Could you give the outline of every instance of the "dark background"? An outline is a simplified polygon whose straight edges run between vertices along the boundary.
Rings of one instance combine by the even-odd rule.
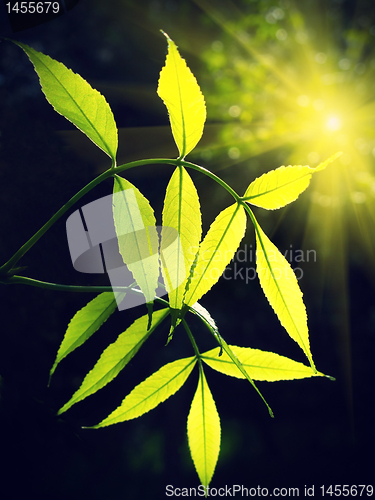
[[[165,498],[165,486],[188,487],[200,484],[189,454],[186,436],[186,420],[198,378],[195,370],[184,386],[174,397],[139,419],[99,430],[82,430],[82,425],[93,425],[112,411],[134,386],[167,362],[193,354],[183,331],[177,331],[172,342],[164,349],[168,329],[157,330],[140,352],[111,385],[57,418],[56,412],[70,397],[102,352],[144,309],[115,313],[87,343],[61,363],[48,389],[48,374],[69,321],[94,295],[57,292],[16,285],[0,286],[1,313],[0,358],[0,430],[2,461],[0,468],[0,498],[23,498],[36,493],[39,498],[60,499]],[[315,485],[315,496],[319,498],[319,486],[333,484],[369,484],[373,481],[374,405],[372,382],[375,319],[373,263],[357,244],[354,214],[346,219],[345,271],[334,272],[333,260],[305,263],[302,287],[307,308],[312,352],[318,369],[338,380],[314,379],[258,385],[276,415],[271,420],[265,407],[248,383],[220,375],[207,368],[206,373],[221,418],[222,440],[220,456],[211,487],[239,484],[249,487],[301,487]],[[200,83],[211,78],[198,54],[221,36],[221,28],[204,12],[204,2],[150,0],[141,2],[121,1],[104,2],[80,0],[77,6],[56,20],[12,35],[4,6],[0,5],[1,35],[22,41],[66,64],[106,96],[121,132],[118,164],[134,159],[177,156],[164,106],[156,94],[157,80],[166,55],[166,42],[159,29],[165,30],[174,39]],[[41,92],[35,72],[23,51],[8,41],[0,41],[0,264],[6,261],[71,196],[110,164],[109,159],[52,109]],[[302,352],[286,335],[264,297],[258,282],[220,281],[201,302],[210,311],[227,343],[270,350],[305,363]],[[42,280],[68,284],[109,284],[105,276],[77,274],[71,266],[63,217],[19,263],[28,267],[24,275]],[[306,206],[298,201],[287,210],[285,219],[276,213],[266,216],[255,213],[279,249],[298,248],[307,216]],[[159,224],[164,193],[172,168],[151,166],[129,173],[129,177],[151,201]],[[231,199],[211,182],[192,172],[202,203],[204,231]],[[324,3],[341,12],[343,29],[350,23],[356,28],[356,15],[372,17],[374,3],[353,1]],[[239,189],[256,177],[251,173],[244,179],[245,164],[228,162],[229,168],[218,173]],[[202,158],[200,151],[211,139],[210,128],[213,124],[208,117],[207,132],[197,153],[188,158],[215,171],[215,158]],[[215,346],[205,330],[192,320],[198,343],[203,349]],[[96,188],[81,204],[111,193],[110,181]],[[233,2],[246,12],[258,12],[262,1]],[[258,157],[268,171],[278,165],[272,152]],[[253,231],[248,231],[243,244],[255,246]],[[225,11],[233,4],[223,1],[216,4]]]

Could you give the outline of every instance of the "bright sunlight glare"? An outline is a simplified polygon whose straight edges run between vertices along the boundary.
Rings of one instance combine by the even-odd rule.
[[[329,116],[327,119],[326,124],[326,128],[330,131],[334,132],[340,130],[342,127],[342,123],[340,118],[336,116]]]
[[[298,221],[285,237],[292,239],[295,234],[302,233],[304,248],[315,248],[319,257],[319,272],[315,271],[316,294],[324,305],[324,292],[328,283],[340,318],[336,326],[343,372],[347,382],[348,406],[351,400],[350,337],[348,275],[350,245],[355,245],[360,262],[366,263],[366,273],[375,278],[374,256],[375,249],[375,27],[373,16],[350,12],[341,1],[319,2],[319,9],[314,1],[282,0],[263,0],[259,2],[242,2],[242,8],[233,8],[222,11],[208,0],[195,0],[222,32],[201,55],[212,77],[203,89],[213,126],[209,160],[217,171],[239,163],[237,171],[240,183],[246,170],[255,177],[281,165],[309,165],[313,168],[338,151],[344,152],[340,158],[312,179],[309,193],[304,193],[298,201],[300,213],[293,215]]]

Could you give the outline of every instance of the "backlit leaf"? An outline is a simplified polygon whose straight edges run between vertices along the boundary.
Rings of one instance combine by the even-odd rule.
[[[265,404],[272,419],[274,416],[272,409],[270,407],[260,391],[255,384],[253,380],[243,366],[241,362],[231,348],[221,336],[218,332],[215,335],[215,331],[211,330],[216,338],[219,338],[220,343],[219,352],[225,352],[234,365],[237,369],[243,376],[245,378],[249,381],[254,388]]]
[[[25,51],[33,65],[39,77],[42,89],[47,99],[54,109],[70,121],[85,134],[101,149],[111,157],[114,163],[116,158],[118,139],[117,129],[113,114],[106,100],[98,91],[94,89],[80,76],[59,62],[20,42],[14,42]]]
[[[115,310],[117,306],[116,295],[111,292],[106,292],[100,294],[92,300],[84,307],[74,315],[69,324],[62,341],[57,354],[56,359],[50,372],[50,379],[61,360],[75,349],[81,345],[96,332]],[[119,303],[125,297],[125,293],[117,294]]]
[[[263,175],[253,181],[247,189],[244,195],[244,199],[251,204],[267,209],[278,209],[296,200],[301,193],[308,187],[313,173],[324,169],[330,163],[340,156],[343,153],[339,152],[332,156],[327,160],[314,168],[307,166],[282,166]]]
[[[133,389],[133,391],[125,398],[120,406],[106,418],[101,422],[91,428],[98,428],[133,419],[138,417],[146,413],[157,406],[178,391],[182,386],[188,377],[195,365],[196,361],[196,357],[189,357],[172,362],[165,365],[156,372]]]
[[[220,420],[215,403],[209,388],[202,368],[201,367],[197,390],[194,397],[192,403],[188,418],[187,427],[188,439],[191,455],[197,472],[202,485],[208,486],[212,478],[219,455],[221,435]]]
[[[196,79],[180,55],[174,42],[165,34],[168,41],[168,52],[165,65],[160,74],[157,92],[159,96],[164,102],[168,110],[173,136],[179,150],[180,158],[184,158],[190,151],[192,151],[200,139],[203,133],[204,124],[206,119],[206,109],[204,99]]]
[[[163,225],[161,243],[161,255],[163,276],[169,296],[170,308],[181,310],[187,281],[201,238],[201,213],[198,195],[195,187],[187,171],[182,167],[176,167],[168,185],[164,202],[163,215]]]
[[[282,325],[287,331],[291,338],[295,340],[305,353],[310,363],[311,367],[315,370],[310,349],[307,322],[307,315],[300,288],[296,277],[289,263],[272,242],[268,238],[252,215],[253,222],[255,227],[257,247],[256,253],[257,263],[257,271],[261,286],[268,300],[278,317]]]
[[[159,269],[159,256],[158,251],[159,241],[155,225],[156,221],[153,210],[148,201],[135,186],[128,181],[116,175],[114,179],[113,204],[113,213],[120,254],[124,262],[132,273],[134,278],[144,295],[146,303],[152,303],[155,297],[155,292],[158,285]]]
[[[318,376],[325,376],[322,372],[314,372],[311,367],[277,354],[256,349],[233,346],[229,346],[232,351],[239,360],[246,371],[253,380],[264,381],[292,380]],[[226,352],[219,356],[220,352],[220,348],[215,348],[202,354],[202,360],[212,368],[224,374],[238,378],[245,378],[244,374],[240,372]]]
[[[58,351],[56,359],[50,373],[51,378],[57,366],[62,359],[81,345],[97,331],[100,327],[116,309],[117,305],[115,293],[109,292],[105,292],[95,298],[79,311],[74,316],[70,322],[62,342]],[[125,296],[125,293],[117,294],[119,303]]]
[[[203,307],[198,301],[194,305],[190,306],[190,311],[201,319],[203,323],[207,326],[216,339],[220,342],[220,336],[218,328],[215,321],[212,317],[208,310]]]
[[[69,401],[59,410],[58,414],[63,413],[76,403],[95,393],[115,378],[119,373],[134,356],[146,340],[160,323],[164,320],[169,313],[168,308],[153,312],[152,324],[151,328],[147,330],[148,319],[147,315],[137,319],[127,330],[120,334],[116,341],[108,346],[103,352],[92,370],[86,376],[82,384]]]
[[[246,216],[243,208],[240,204],[235,203],[224,210],[219,214],[211,226],[200,246],[199,251],[198,260],[185,297],[185,304],[192,305],[200,299],[219,279],[228,264],[232,259],[245,233],[246,225]]]

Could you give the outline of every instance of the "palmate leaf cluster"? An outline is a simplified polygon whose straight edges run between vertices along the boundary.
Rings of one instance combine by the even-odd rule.
[[[157,231],[154,211],[145,196],[132,184],[118,173],[116,166],[117,128],[111,109],[103,96],[89,85],[84,79],[53,59],[23,44],[16,42],[28,55],[39,77],[43,92],[55,110],[72,122],[111,158],[114,183],[113,215],[120,253],[133,276],[135,284],[134,290],[101,293],[74,315],[67,329],[51,371],[50,377],[64,358],[91,337],[115,311],[118,303],[127,299],[127,294],[140,291],[149,310],[118,336],[117,340],[106,348],[71,399],[58,411],[59,415],[111,382],[136,354],[148,338],[162,322],[170,321],[169,341],[177,328],[184,328],[192,343],[194,355],[168,363],[152,374],[130,392],[118,408],[92,428],[103,427],[139,417],[159,405],[181,388],[197,364],[199,371],[199,381],[187,420],[187,433],[190,450],[201,484],[208,486],[212,478],[219,454],[221,432],[219,415],[205,375],[205,365],[228,376],[247,379],[263,399],[254,381],[291,380],[324,375],[316,370],[310,349],[306,310],[297,280],[288,262],[263,231],[251,210],[250,204],[268,210],[279,209],[292,202],[308,187],[311,176],[336,158],[338,153],[316,168],[305,166],[284,166],[266,173],[249,184],[243,195],[239,195],[213,174],[207,173],[233,195],[235,202],[219,213],[202,239],[202,227],[199,194],[186,168],[191,167],[206,173],[205,169],[185,161],[186,155],[193,150],[202,135],[206,118],[205,101],[196,79],[180,55],[174,42],[167,35],[168,51],[165,65],[161,72],[157,92],[167,107],[172,131],[179,153],[178,159],[171,162],[175,166],[164,196],[161,237]],[[255,229],[257,273],[265,295],[287,333],[301,347],[310,365],[305,365],[274,353],[226,344],[210,314],[198,302],[217,282],[240,245],[249,219]],[[188,324],[189,314],[197,316],[210,331],[218,346],[201,354]],[[161,273],[169,300],[161,310],[155,306]]]

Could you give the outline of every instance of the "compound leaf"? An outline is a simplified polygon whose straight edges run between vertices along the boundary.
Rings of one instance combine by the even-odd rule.
[[[106,100],[98,91],[94,89],[80,76],[61,63],[38,51],[20,42],[14,42],[23,49],[28,56],[38,74],[43,91],[48,101],[56,111],[65,117],[90,138],[97,146],[110,156],[115,164],[118,142],[118,136],[116,124],[111,110]]]
[[[201,366],[197,390],[193,399],[187,422],[187,429],[188,439],[191,455],[197,472],[202,485],[208,486],[212,478],[217,462],[220,449],[221,431],[220,424],[220,420],[215,403],[206,380],[203,369]]]
[[[252,213],[253,222],[255,227],[257,247],[256,251],[257,267],[257,272],[261,286],[269,302],[279,319],[291,338],[295,340],[305,353],[313,370],[316,371],[312,358],[309,341],[306,310],[298,283],[297,279],[290,265],[274,244],[270,241],[261,228]]]
[[[159,243],[154,213],[148,201],[137,188],[128,181],[116,175],[114,179],[113,204],[113,213],[120,254],[133,275],[134,279],[143,293],[147,304],[153,303],[158,282],[159,272],[159,256],[158,249]]]
[[[62,342],[58,351],[56,359],[50,373],[50,379],[60,361],[91,337],[109,317],[115,311],[117,306],[116,295],[112,292],[105,292],[95,298],[79,311],[74,316],[70,322]],[[126,293],[121,293],[117,295],[117,300],[120,302]]]
[[[233,365],[242,373],[243,377],[247,379],[251,384],[254,388],[265,404],[268,410],[271,417],[274,417],[272,410],[250,376],[242,365],[240,361],[231,348],[225,341],[220,334],[216,324],[214,320],[206,309],[201,306],[197,301],[193,306],[190,306],[189,311],[199,317],[209,330],[219,345],[219,355],[220,357],[224,351],[226,353],[228,358],[232,360]],[[186,327],[186,321],[185,323],[185,329]]]
[[[308,166],[282,166],[263,175],[252,182],[245,192],[243,199],[252,204],[267,209],[278,209],[296,200],[301,193],[308,187],[313,173],[323,170],[326,166],[340,156],[343,153],[339,152],[332,156],[327,160],[315,168],[311,168]]]
[[[233,351],[223,338],[217,332],[217,335],[220,341],[219,353],[225,352],[232,361],[234,366],[242,373],[243,377],[247,379],[254,388],[266,406],[268,410],[269,414],[273,419],[274,416],[273,411],[252,379],[243,366],[241,362]],[[214,334],[215,338],[217,336]]]
[[[322,372],[314,372],[311,367],[277,354],[256,349],[233,346],[229,346],[232,351],[236,356],[248,374],[253,380],[264,381],[294,380],[316,376],[325,376]],[[202,354],[202,360],[212,368],[226,375],[238,378],[245,378],[245,374],[241,373],[226,352],[220,354],[221,349],[218,347],[206,352]]]
[[[169,115],[173,136],[179,150],[180,158],[184,158],[188,153],[192,151],[201,138],[206,118],[206,108],[203,96],[195,77],[187,66],[185,60],[180,55],[174,42],[164,33],[168,41],[168,52],[165,65],[161,71],[157,91],[158,95],[163,101],[167,108]]]
[[[192,305],[200,299],[219,279],[226,267],[233,257],[245,233],[246,225],[246,216],[243,207],[239,204],[235,203],[224,210],[219,214],[211,226],[200,246],[198,257],[194,272],[186,292],[185,301],[186,305]]]
[[[151,329],[147,328],[148,319],[147,315],[137,319],[127,330],[120,334],[116,341],[108,346],[103,352],[92,370],[86,376],[82,384],[69,401],[59,410],[58,414],[61,414],[67,410],[76,403],[95,393],[115,378],[126,365],[135,355],[146,340],[156,328],[166,317],[169,313],[168,308],[153,312],[153,319]]]
[[[125,398],[120,406],[100,423],[91,428],[103,427],[136,418],[146,413],[157,406],[178,391],[185,382],[195,365],[196,361],[196,357],[189,357],[172,362],[165,365],[156,372],[134,388],[132,392]]]
[[[174,172],[167,187],[164,203],[162,228],[161,249],[162,273],[169,296],[169,304],[172,309],[181,309],[188,277],[199,246],[202,231],[201,226],[201,216],[200,205],[197,191],[187,171],[182,167],[177,167]]]

